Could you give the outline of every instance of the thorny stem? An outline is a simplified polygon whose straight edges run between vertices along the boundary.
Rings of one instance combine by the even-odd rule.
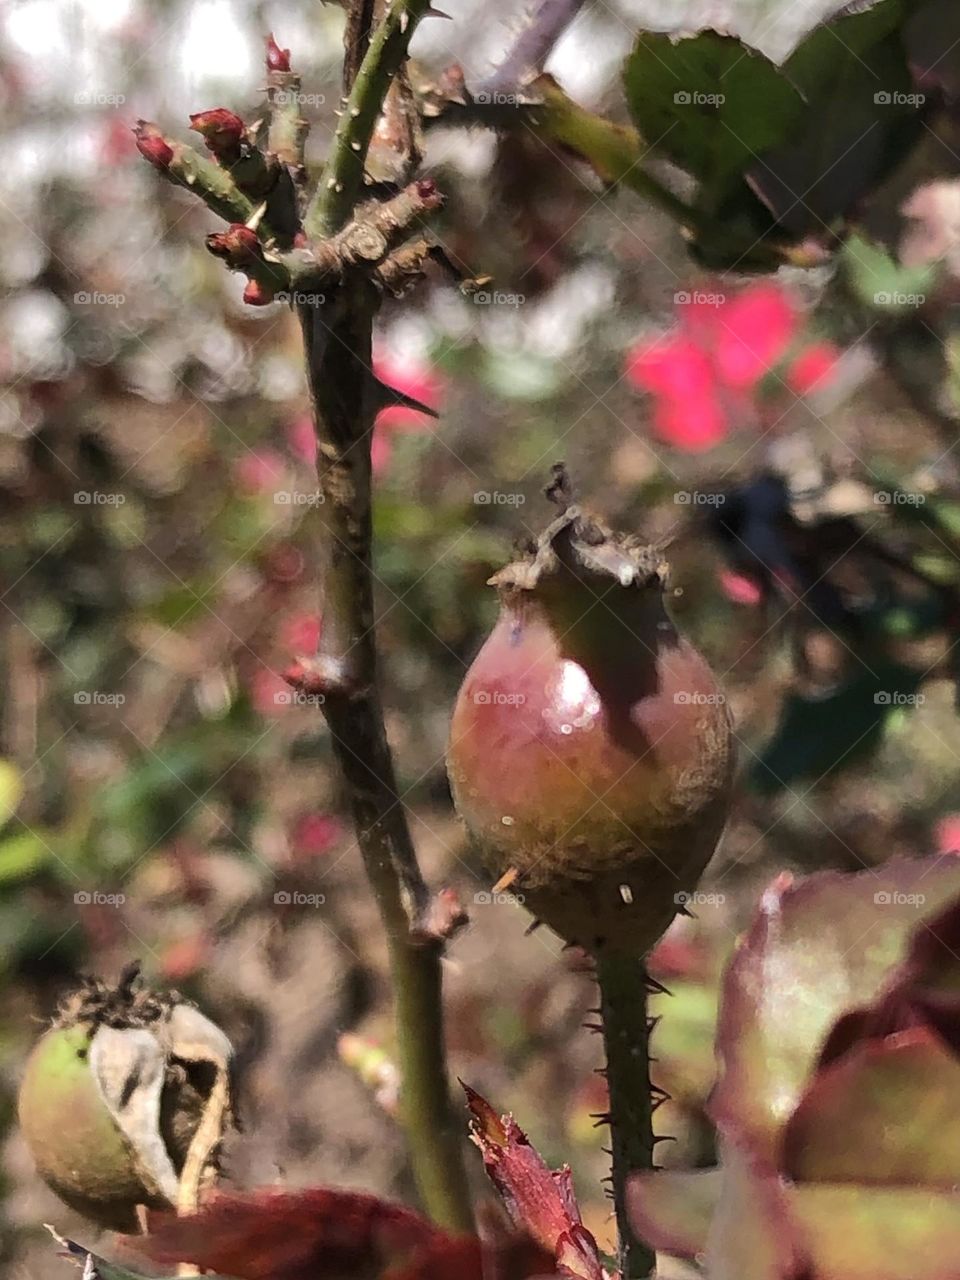
[[[324,713],[350,798],[358,844],[386,931],[390,957],[401,1084],[400,1115],[405,1128],[414,1176],[427,1210],[438,1223],[452,1230],[472,1231],[473,1219],[459,1126],[454,1122],[447,1077],[442,1008],[441,940],[413,933],[429,902],[396,783],[377,681],[377,654],[373,624],[371,442],[376,407],[376,383],[372,375],[372,330],[378,295],[368,280],[346,280],[320,305],[303,305],[299,310],[317,430],[319,483],[324,499],[317,509],[325,551],[323,629],[315,666],[324,690]],[[426,0],[396,0],[370,38],[353,83],[320,188],[313,196],[306,221],[311,234],[333,235],[350,218],[362,188],[364,159],[391,79],[401,65],[416,22],[426,9]]]
[[[653,1167],[652,1103],[649,1070],[649,1023],[647,1009],[647,974],[642,958],[612,951],[597,955],[597,976],[600,992],[610,1109],[613,1196],[619,1239],[621,1280],[645,1280],[654,1273],[656,1253],[634,1235],[627,1216],[626,1193],[630,1174]]]
[[[328,163],[309,205],[305,221],[308,234],[315,236],[329,236],[339,229],[347,219],[356,204],[362,188],[365,163],[374,129],[392,79],[403,65],[410,40],[417,25],[428,9],[428,0],[394,0],[371,37],[345,105],[332,145]]]

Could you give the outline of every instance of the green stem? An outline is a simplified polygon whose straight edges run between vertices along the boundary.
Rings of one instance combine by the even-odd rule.
[[[362,190],[364,169],[371,138],[391,81],[404,62],[410,40],[417,25],[429,7],[429,0],[394,0],[371,38],[343,111],[323,174],[308,207],[305,224],[308,236],[327,237],[339,229],[351,214]]]
[[[628,1180],[632,1173],[653,1168],[652,1102],[649,1069],[649,1024],[647,1010],[647,975],[642,958],[614,951],[599,954],[597,968],[606,1054],[612,1141],[612,1175],[614,1204],[620,1243],[620,1265],[622,1280],[645,1280],[653,1274],[656,1262],[655,1252],[635,1235],[628,1220],[626,1198]]]
[[[371,337],[377,298],[369,283],[355,281],[337,287],[325,306],[300,308],[319,443],[319,481],[324,500],[317,508],[323,554],[324,626],[315,665],[324,687],[323,710],[350,799],[358,844],[388,939],[401,1084],[401,1113],[415,1179],[426,1209],[439,1224],[456,1232],[474,1229],[463,1155],[462,1127],[454,1119],[446,1067],[442,1008],[441,941],[414,935],[413,928],[422,919],[429,900],[398,791],[377,682],[377,655],[373,623],[371,483],[370,445],[376,403],[371,395]]]

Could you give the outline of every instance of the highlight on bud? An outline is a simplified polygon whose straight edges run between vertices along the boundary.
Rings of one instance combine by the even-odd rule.
[[[151,122],[139,119],[133,130],[137,148],[142,155],[159,170],[166,171],[169,167],[174,157],[174,151],[163,135],[158,126]]]
[[[225,108],[217,108],[190,115],[190,128],[201,134],[209,150],[219,159],[236,156],[245,134],[245,125],[239,116]]]
[[[266,66],[268,71],[289,72],[291,68],[290,63],[290,50],[280,48],[271,32],[266,39]]]

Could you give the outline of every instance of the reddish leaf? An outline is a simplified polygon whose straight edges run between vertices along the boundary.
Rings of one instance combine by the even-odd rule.
[[[783,1139],[783,1170],[797,1181],[937,1186],[950,1190],[960,1183],[960,1113],[956,1101],[960,1093],[960,1063],[927,1028],[916,1028],[860,1044],[815,1077],[787,1124]]]
[[[472,1116],[471,1136],[482,1152],[485,1168],[503,1200],[511,1220],[517,1228],[526,1232],[554,1255],[559,1274],[583,1280],[604,1280],[595,1239],[582,1225],[568,1165],[557,1171],[551,1171],[511,1116],[498,1114],[483,1097],[463,1084]]]
[[[296,1192],[268,1191],[220,1195],[202,1212],[188,1217],[163,1219],[141,1246],[153,1260],[166,1263],[186,1262],[242,1280],[338,1280],[342,1277],[381,1277],[390,1268],[409,1264],[420,1251],[437,1243],[439,1232],[421,1216],[405,1208],[365,1194],[328,1189],[313,1189]]]
[[[552,1255],[527,1237],[511,1237],[487,1243],[472,1237],[452,1237],[410,1210],[367,1194],[333,1189],[312,1189],[295,1192],[273,1191],[220,1195],[206,1208],[192,1217],[152,1219],[150,1236],[130,1238],[130,1246],[156,1262],[171,1264],[183,1261],[240,1280],[451,1280],[526,1280],[530,1277],[547,1280],[553,1269]]]
[[[739,946],[725,975],[717,1042],[721,1073],[709,1107],[717,1125],[774,1166],[780,1151],[779,1132],[800,1099],[835,1021],[846,1012],[872,1005],[891,982],[897,965],[902,961],[914,929],[960,893],[960,861],[949,857],[912,860],[894,859],[879,869],[852,874],[820,873],[794,885],[791,876],[782,876],[764,894],[756,921]]]
[[[806,1184],[790,1189],[788,1204],[802,1242],[807,1268],[806,1275],[817,1280],[960,1280],[960,1197],[955,1193],[906,1187],[887,1188],[824,1184]]]
[[[704,1252],[711,1223],[719,1201],[722,1185],[721,1169],[691,1171],[663,1170],[633,1174],[628,1193],[628,1206],[631,1224],[640,1237],[658,1251],[693,1260]]]

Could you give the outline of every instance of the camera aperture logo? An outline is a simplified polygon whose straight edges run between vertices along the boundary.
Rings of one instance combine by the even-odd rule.
[[[81,890],[74,893],[73,898],[75,905],[82,906],[102,906],[121,907],[126,901],[126,895],[122,893],[108,893],[98,890]]]
[[[877,891],[873,898],[875,904],[879,906],[901,906],[922,907],[926,902],[926,895],[918,893],[906,893],[899,891]]]

